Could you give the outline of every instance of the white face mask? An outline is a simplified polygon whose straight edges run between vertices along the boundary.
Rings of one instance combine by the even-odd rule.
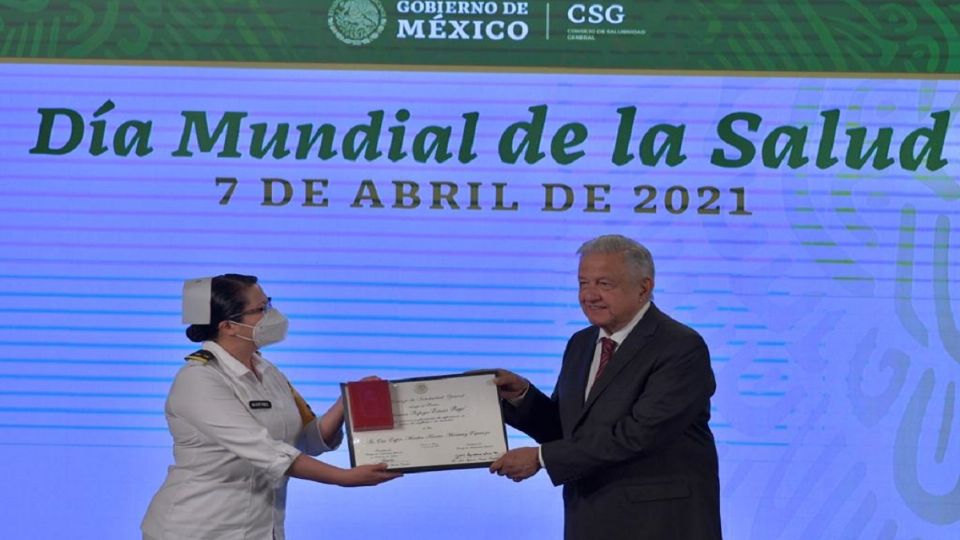
[[[249,325],[233,321],[230,321],[235,324],[253,329],[252,334],[252,339],[244,336],[237,335],[237,337],[252,342],[259,348],[283,341],[287,335],[288,327],[288,320],[277,308],[272,308],[265,312],[263,317],[254,325]]]

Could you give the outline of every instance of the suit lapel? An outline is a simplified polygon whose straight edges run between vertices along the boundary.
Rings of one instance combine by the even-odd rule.
[[[647,312],[615,352],[613,357],[604,370],[600,378],[595,381],[585,402],[580,417],[576,420],[578,425],[586,413],[623,370],[634,361],[638,354],[655,331],[659,323],[660,313],[652,303]],[[579,388],[585,388],[585,384]]]
[[[571,365],[571,379],[569,389],[569,397],[564,399],[567,405],[562,414],[563,418],[570,420],[576,420],[581,416],[584,404],[583,398],[599,332],[599,328],[594,328],[591,332],[587,332],[583,338],[572,352],[574,361]]]

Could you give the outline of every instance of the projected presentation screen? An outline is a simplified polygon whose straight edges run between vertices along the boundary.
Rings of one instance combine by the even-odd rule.
[[[3,476],[3,538],[136,538],[146,507],[174,460],[163,404],[183,357],[194,350],[179,319],[182,280],[225,273],[253,274],[291,322],[288,339],[263,350],[318,412],[338,398],[340,383],[372,375],[394,380],[500,367],[513,370],[550,394],[569,335],[588,325],[577,302],[577,247],[599,234],[624,234],[648,246],[656,260],[655,305],[705,337],[717,382],[710,422],[719,449],[723,534],[732,539],[953,538],[960,528],[960,494],[956,384],[960,374],[956,232],[960,194],[960,132],[955,121],[960,80],[851,76],[677,75],[489,70],[73,64],[1,62],[0,200],[0,470]],[[351,490],[293,479],[287,501],[287,538],[561,538],[563,523],[561,492],[543,472],[520,484],[473,469],[412,474],[379,487]],[[510,448],[537,444],[518,431],[507,430]],[[321,459],[349,467],[346,445]]]

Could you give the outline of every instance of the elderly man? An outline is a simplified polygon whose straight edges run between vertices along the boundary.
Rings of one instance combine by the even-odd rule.
[[[566,540],[625,539],[713,540],[721,538],[718,467],[715,443],[708,424],[715,381],[706,344],[695,331],[664,314],[652,302],[654,264],[650,252],[640,244],[620,235],[607,235],[585,242],[579,250],[579,302],[591,326],[574,334],[568,342],[556,386],[550,398],[515,373],[499,369],[496,380],[508,423],[533,437],[541,446],[518,448],[505,453],[489,469],[519,482],[544,468],[554,485],[563,485]]]

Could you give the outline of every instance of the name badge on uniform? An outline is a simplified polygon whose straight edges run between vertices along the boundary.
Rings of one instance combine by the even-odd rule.
[[[272,408],[271,402],[267,400],[254,400],[249,402],[249,407],[252,409],[268,409]]]

